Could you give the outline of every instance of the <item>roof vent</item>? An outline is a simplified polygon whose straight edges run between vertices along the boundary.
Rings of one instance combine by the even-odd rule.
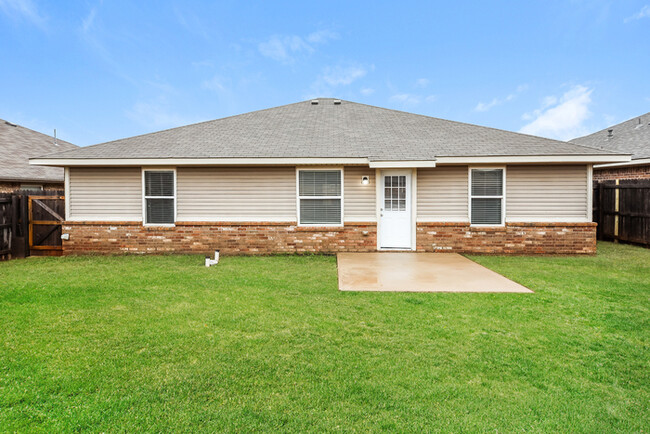
[[[319,101],[318,99],[315,99],[311,100],[311,105],[318,105]]]
[[[5,125],[6,124],[10,126],[15,127],[18,125],[9,121],[5,121]]]
[[[341,104],[341,100],[339,99],[335,99],[333,103],[335,104],[333,105],[339,105]]]
[[[608,136],[609,138],[613,137],[613,129],[608,129]]]

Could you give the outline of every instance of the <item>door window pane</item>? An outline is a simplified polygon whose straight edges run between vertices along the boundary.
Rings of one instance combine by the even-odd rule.
[[[399,175],[397,176],[384,176],[385,189],[384,194],[384,207],[386,211],[406,211],[406,175]]]

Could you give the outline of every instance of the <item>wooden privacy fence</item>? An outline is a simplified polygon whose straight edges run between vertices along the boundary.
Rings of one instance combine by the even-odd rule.
[[[12,215],[13,211],[11,197],[0,197],[0,259],[5,259],[12,253],[12,225],[14,220]]]
[[[35,255],[58,255],[62,253],[61,232],[65,211],[64,197],[60,191],[50,191],[40,192],[36,195],[28,191],[19,191],[12,193],[0,195],[0,260]]]
[[[597,234],[598,239],[627,242],[650,247],[650,180],[619,180],[594,183],[593,210],[593,219],[598,223]]]

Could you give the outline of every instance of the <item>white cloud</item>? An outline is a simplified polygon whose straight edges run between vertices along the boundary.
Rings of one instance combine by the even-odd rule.
[[[159,129],[164,129],[176,127],[193,123],[183,117],[170,111],[167,102],[163,97],[159,99],[147,102],[141,101],[136,102],[132,108],[126,112],[127,117],[148,128]]]
[[[182,10],[174,6],[174,13],[181,27],[183,27],[188,33],[199,36],[206,40],[210,40],[209,33],[209,27],[205,25],[202,19],[197,15],[189,11],[189,9],[185,8]]]
[[[425,78],[421,78],[416,80],[415,87],[422,88],[424,88],[428,86],[430,82],[431,81]]]
[[[12,19],[17,20],[24,19],[39,27],[43,28],[45,24],[46,19],[39,11],[35,4],[30,0],[0,0],[0,10]]]
[[[412,94],[406,93],[399,93],[391,96],[390,99],[391,101],[398,102],[404,105],[414,105],[419,104],[420,100],[420,96]]]
[[[315,45],[321,45],[326,43],[330,40],[338,38],[338,34],[329,30],[321,30],[310,34],[305,38],[295,35],[273,35],[266,41],[258,44],[258,50],[264,56],[283,63],[292,63],[298,54],[303,53],[311,53],[315,51]]]
[[[322,75],[322,78],[324,82],[331,86],[348,85],[367,74],[367,70],[360,66],[351,66],[345,67],[338,66],[334,67],[326,67]]]
[[[302,51],[312,52],[313,48],[306,43],[304,41],[301,37],[293,35],[294,36],[272,36],[268,41],[260,43],[258,46],[259,51],[264,56],[283,63],[291,63],[294,59],[294,55]]]
[[[650,5],[644,5],[639,12],[629,17],[625,18],[624,22],[627,23],[632,21],[641,19],[646,18],[650,18]]]
[[[369,88],[361,88],[360,93],[367,96],[373,94],[375,91],[375,89]]]
[[[81,28],[84,33],[88,32],[93,28],[98,9],[99,6],[97,6],[92,8],[87,16],[83,19],[82,20],[82,26]],[[103,2],[100,2],[100,6],[101,4]]]
[[[203,88],[217,92],[225,92],[227,89],[222,78],[218,76],[214,76],[214,77],[208,80],[203,81],[202,86]]]
[[[513,100],[521,93],[526,91],[529,87],[525,84],[519,85],[514,93],[509,93],[506,97],[500,98],[497,97],[486,103],[484,102],[479,102],[473,110],[480,112],[485,112],[497,106]]]
[[[525,114],[524,119],[533,119],[519,130],[522,133],[536,135],[563,140],[567,140],[587,133],[584,123],[591,115],[589,108],[591,101],[591,94],[593,90],[581,85],[576,85],[566,92],[559,98],[555,97],[546,97],[542,103],[541,107],[530,114]]]
[[[396,93],[389,98],[391,102],[399,103],[403,106],[412,106],[417,105],[423,102],[430,103],[434,102],[438,99],[436,95],[424,95],[409,93]]]
[[[349,64],[347,65],[326,66],[311,85],[308,92],[303,96],[306,98],[340,96],[336,94],[336,89],[347,86],[367,75],[368,71],[374,70],[374,64],[367,67],[362,65]],[[361,93],[368,95],[374,92],[374,89],[367,88],[363,88]]]
[[[307,36],[307,42],[314,44],[323,44],[329,41],[329,40],[338,39],[339,35],[337,33],[330,30],[319,30],[321,31],[314,32]]]

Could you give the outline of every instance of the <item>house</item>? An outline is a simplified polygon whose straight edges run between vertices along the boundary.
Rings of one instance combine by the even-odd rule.
[[[47,154],[76,149],[77,146],[5,120],[0,119],[0,193],[8,193],[18,190],[63,190],[64,184],[64,169],[56,167],[33,166],[29,164],[29,158]]]
[[[595,223],[591,222],[592,164],[628,162],[631,156],[611,151],[328,98],[311,100],[72,150],[31,160],[31,164],[65,167],[66,213],[64,249],[65,253],[101,253],[208,252],[216,248],[226,253],[325,252],[395,250],[524,254],[590,254],[595,252]]]
[[[650,179],[650,112],[646,114],[639,116],[589,135],[571,140],[572,143],[610,151],[632,154],[632,159],[628,162],[621,162],[594,165],[594,181],[645,179]]]

